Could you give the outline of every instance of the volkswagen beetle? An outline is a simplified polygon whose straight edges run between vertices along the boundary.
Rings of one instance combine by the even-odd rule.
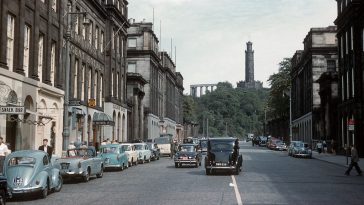
[[[118,144],[108,144],[106,145],[102,145],[100,148],[100,153],[99,155],[104,163],[104,167],[107,168],[118,168],[122,170],[128,167],[128,157],[123,148],[122,145]]]
[[[50,190],[53,190],[57,192],[61,190],[63,184],[63,180],[59,169],[53,167],[46,152],[37,150],[23,150],[21,151],[17,151],[10,154],[6,157],[4,164],[3,172],[5,177],[7,178],[7,182],[10,194],[14,196],[30,193],[39,193],[41,198],[46,198]]]

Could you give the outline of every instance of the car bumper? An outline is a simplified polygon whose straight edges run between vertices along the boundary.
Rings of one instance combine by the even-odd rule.
[[[120,164],[105,164],[104,167],[107,168],[120,168],[123,166]]]
[[[212,166],[210,165],[205,167],[206,169],[215,170],[236,170],[236,166]]]
[[[176,162],[174,163],[187,164],[195,164],[199,162],[195,159],[183,160],[179,159],[174,161]]]
[[[77,177],[84,176],[84,172],[82,171],[68,171],[60,170],[60,172],[63,178],[64,177]]]
[[[41,187],[31,187],[27,188],[15,188],[10,190],[11,195],[25,194],[29,193],[33,193],[42,191],[44,189]]]
[[[293,156],[302,157],[311,157],[312,155],[313,154],[303,153],[293,153]]]

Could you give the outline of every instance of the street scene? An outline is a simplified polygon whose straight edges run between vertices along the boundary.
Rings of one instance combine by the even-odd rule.
[[[279,0],[218,0],[1,0],[0,9],[0,204],[224,204],[363,204],[364,134],[364,0]]]
[[[240,195],[242,204],[361,204],[364,199],[362,192],[364,188],[364,178],[355,176],[347,177],[343,174],[345,166],[316,159],[305,159],[289,157],[286,151],[276,151],[261,147],[252,147],[250,143],[241,143],[240,151],[243,155],[244,160],[242,172],[238,175],[232,175],[223,172],[210,176],[206,175],[203,166],[197,168],[186,166],[179,168],[174,167],[173,159],[165,156],[158,161],[139,165],[120,171],[105,172],[102,179],[92,178],[87,184],[80,181],[65,181],[60,193],[52,193],[45,199],[29,199],[23,198],[9,202],[9,204],[131,204],[217,204],[238,204],[234,187],[236,185]],[[235,177],[235,184],[231,176]]]

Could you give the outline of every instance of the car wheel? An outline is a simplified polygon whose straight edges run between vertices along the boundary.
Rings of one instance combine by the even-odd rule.
[[[235,175],[239,175],[240,171],[240,168],[237,166],[235,170],[235,174],[234,172]]]
[[[179,164],[177,163],[175,163],[175,168],[178,168],[179,166]]]
[[[5,205],[6,203],[6,197],[4,191],[1,190],[0,195],[0,205]]]
[[[104,168],[102,164],[100,173],[96,174],[97,179],[98,178],[102,178],[103,176],[103,172]]]
[[[199,162],[199,166],[203,165],[202,164],[200,160]]]
[[[61,191],[63,184],[63,179],[61,175],[59,173],[58,180],[58,184],[54,189],[55,192],[57,192]]]
[[[160,156],[158,156],[157,160],[161,159],[160,158]]]
[[[135,165],[138,165],[139,164],[138,159],[137,159],[135,163]]]
[[[199,167],[199,163],[197,162],[196,161],[195,168],[198,168]]]
[[[42,191],[41,194],[41,198],[45,199],[47,197],[48,193],[48,183],[49,185],[48,179],[45,187]]]
[[[88,182],[90,178],[90,169],[88,168],[84,176],[83,175],[83,180],[84,182]]]
[[[122,164],[120,168],[121,171],[125,170],[124,169],[124,164]]]
[[[211,170],[206,168],[206,175],[211,175]]]
[[[151,161],[151,157],[149,157],[148,162],[149,164]]]

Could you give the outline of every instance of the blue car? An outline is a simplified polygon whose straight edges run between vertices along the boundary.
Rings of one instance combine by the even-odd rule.
[[[125,168],[128,168],[128,156],[121,144],[109,144],[105,145],[102,145],[100,148],[100,152],[99,157],[103,159],[105,169],[106,168],[118,168],[122,170]]]

